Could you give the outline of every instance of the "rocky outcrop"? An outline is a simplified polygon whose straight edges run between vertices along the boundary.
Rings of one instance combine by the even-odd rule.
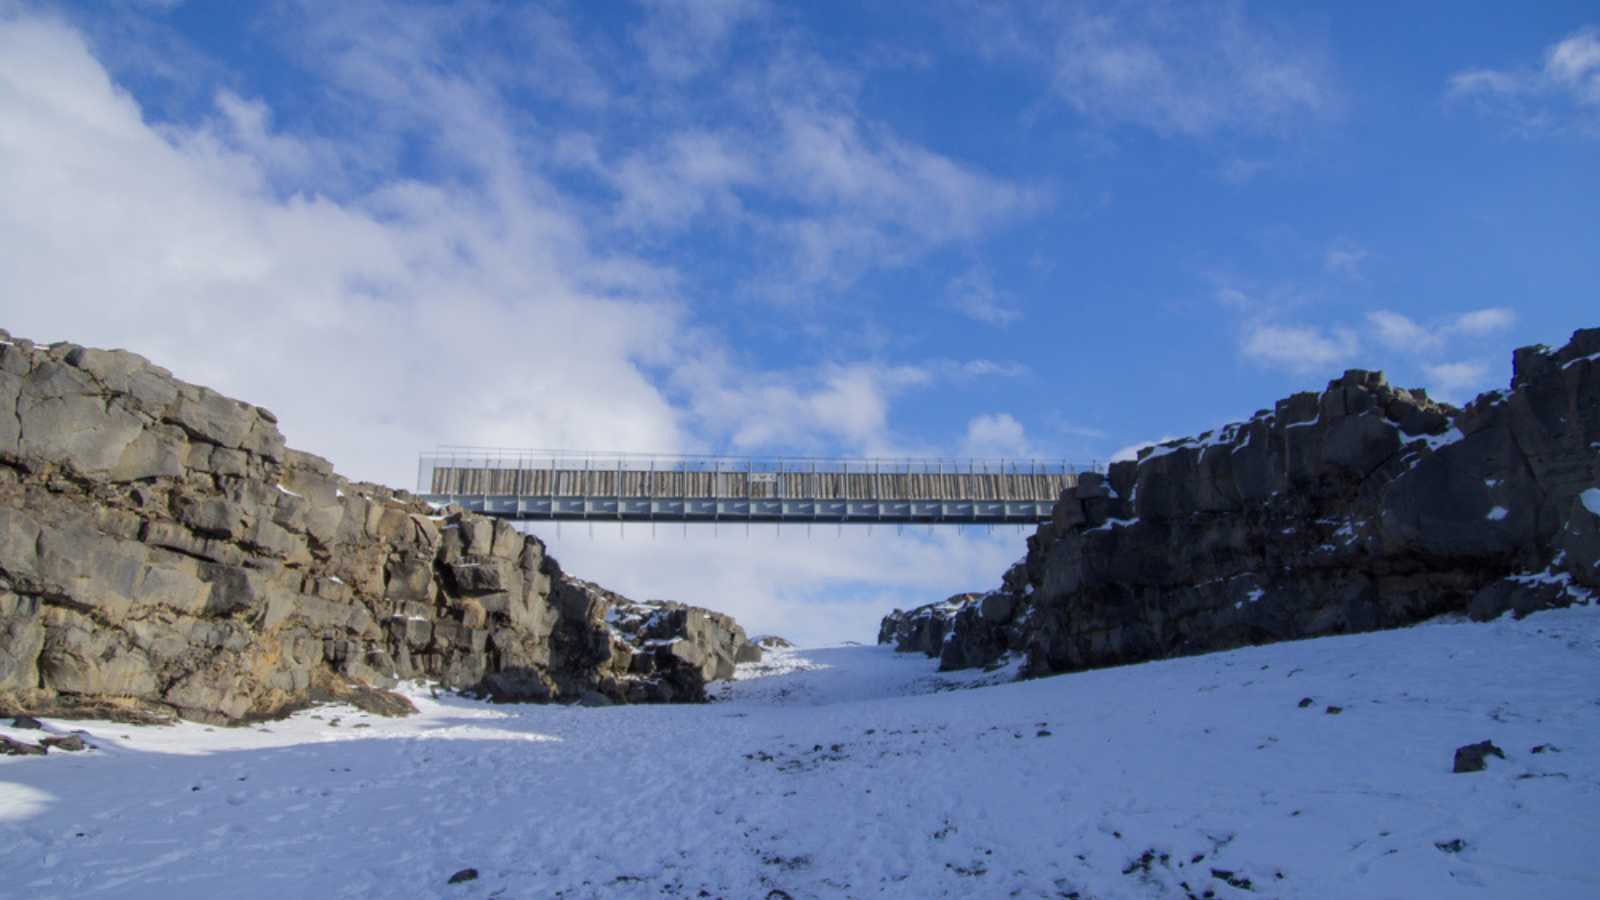
[[[1141,451],[1137,460],[1114,464],[1106,475],[1087,474],[1063,494],[999,589],[953,611],[939,646],[917,639],[914,648],[940,656],[943,669],[981,665],[1013,651],[1027,654],[1024,675],[1039,675],[1266,642],[1402,626],[1444,612],[1467,612],[1480,619],[1591,600],[1600,594],[1600,329],[1578,331],[1560,351],[1538,346],[1516,351],[1510,389],[1486,394],[1461,410],[1431,401],[1420,391],[1392,388],[1378,372],[1350,371],[1319,393],[1296,394],[1245,422]]]
[[[951,634],[955,618],[962,610],[983,595],[973,593],[955,594],[943,601],[923,605],[907,611],[895,609],[881,621],[877,644],[894,644],[896,652],[918,652],[933,656],[939,656],[947,637]]]
[[[597,694],[616,701],[704,699],[704,681],[730,674],[723,661],[747,653],[742,631],[727,617],[679,606],[651,622],[643,647],[629,644],[608,619],[623,599],[564,574],[540,541],[502,522],[454,510],[437,511],[404,492],[345,480],[323,459],[288,449],[271,412],[180,381],[135,354],[59,344],[44,347],[0,333],[0,712],[233,722],[278,714],[320,699],[347,699],[392,712],[407,704],[373,689],[416,677],[506,700],[559,700]]]

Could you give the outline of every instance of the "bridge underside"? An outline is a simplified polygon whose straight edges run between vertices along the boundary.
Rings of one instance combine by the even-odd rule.
[[[991,525],[995,524],[1033,524],[1049,520],[1053,503],[1035,500],[967,501],[746,499],[571,497],[536,497],[513,495],[429,494],[422,499],[438,505],[454,504],[476,513],[511,519],[556,521],[816,523]]]
[[[552,521],[920,524],[980,525],[1047,522],[1061,490],[1076,484],[1078,468],[1065,462],[994,460],[774,459],[563,454],[537,451],[489,451],[461,448],[420,456],[417,492],[427,501],[503,518]]]

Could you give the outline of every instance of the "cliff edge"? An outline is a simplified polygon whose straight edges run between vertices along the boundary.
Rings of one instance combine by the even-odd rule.
[[[1458,409],[1429,400],[1422,391],[1394,388],[1381,373],[1350,370],[1320,393],[1297,393],[1244,422],[1142,450],[1136,460],[1114,463],[1105,476],[1088,474],[1063,494],[996,591],[889,616],[879,638],[939,657],[944,670],[986,665],[1009,653],[1026,654],[1025,677],[1278,641],[1404,626],[1441,613],[1460,612],[1479,619],[1592,601],[1600,594],[1600,329],[1585,329],[1560,349],[1529,347],[1515,351],[1512,384]]]
[[[706,680],[730,677],[734,661],[760,657],[733,619],[690,607],[637,604],[564,574],[541,541],[499,521],[455,510],[437,511],[405,492],[341,478],[324,459],[288,449],[271,412],[179,380],[136,354],[61,344],[40,346],[0,331],[0,712],[160,720],[175,716],[224,723],[279,715],[321,699],[350,698],[390,712],[404,712],[407,702],[380,690],[399,679],[422,678],[503,700],[614,702],[703,700]]]

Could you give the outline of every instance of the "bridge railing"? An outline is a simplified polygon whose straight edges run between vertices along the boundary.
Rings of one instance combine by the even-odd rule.
[[[667,497],[830,500],[1021,501],[1053,502],[1063,488],[1075,483],[1078,472],[1094,468],[1059,460],[955,459],[779,457],[771,458],[548,451],[466,447],[446,447],[420,456],[418,486],[422,494],[458,496],[661,498]]]

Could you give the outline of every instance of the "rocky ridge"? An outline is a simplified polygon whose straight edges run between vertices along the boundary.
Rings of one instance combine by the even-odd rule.
[[[61,344],[40,346],[0,331],[0,713],[232,722],[274,716],[321,699],[347,698],[399,713],[409,704],[380,690],[399,679],[422,678],[503,700],[549,701],[594,696],[622,702],[704,699],[704,681],[731,675],[729,660],[760,654],[731,618],[672,603],[634,632],[614,625],[635,607],[617,595],[566,575],[539,540],[502,522],[453,509],[438,511],[405,492],[344,479],[323,459],[287,448],[271,412],[183,382],[136,354]]]
[[[1007,572],[997,590],[885,618],[878,640],[939,657],[944,670],[986,665],[1009,653],[1025,653],[1024,677],[1284,640],[1403,626],[1441,613],[1462,612],[1480,620],[1600,598],[1600,329],[1585,329],[1560,349],[1529,347],[1515,351],[1510,388],[1481,395],[1462,410],[1432,401],[1422,391],[1393,388],[1380,373],[1351,370],[1319,392],[1297,393],[1241,423],[1141,450],[1137,459],[1113,464],[1105,475],[1086,474],[1056,502],[1051,519],[1028,538],[1028,554]]]

